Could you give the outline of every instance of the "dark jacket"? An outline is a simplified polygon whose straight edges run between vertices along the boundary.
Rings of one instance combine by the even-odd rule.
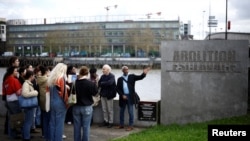
[[[112,98],[116,97],[116,83],[115,76],[111,73],[108,74],[110,75],[102,75],[99,81],[98,80],[98,85],[101,89],[100,93],[101,97],[107,97],[107,99],[114,99]]]
[[[77,81],[76,79],[75,85],[77,101],[76,105],[85,106],[89,106],[93,104],[93,101],[92,96],[95,96],[97,94],[98,90],[96,84],[92,82],[87,79],[78,79]]]
[[[143,73],[141,75],[129,74],[128,76],[128,80],[127,80],[129,92],[130,95],[133,103],[134,103],[135,99],[134,101],[135,86],[135,82],[139,80],[141,80],[147,75]],[[124,101],[122,97],[124,95],[123,88],[123,76],[122,76],[118,78],[117,83],[117,89],[116,89],[119,95],[119,106],[122,106],[124,103]]]

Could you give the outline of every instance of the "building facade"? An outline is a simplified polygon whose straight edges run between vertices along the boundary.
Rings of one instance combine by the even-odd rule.
[[[84,20],[80,18],[76,19],[59,19],[61,20],[53,19],[42,19],[31,22],[27,20],[7,20],[7,50],[10,50],[21,56],[35,56],[39,55],[43,52],[48,52],[52,55],[73,56],[103,56],[107,55],[116,56],[114,55],[121,56],[143,57],[152,56],[160,56],[159,47],[162,40],[180,40],[180,22],[178,18],[175,20],[130,20],[122,19],[109,21],[101,20]]]
[[[188,23],[181,22],[180,26],[180,30],[181,32],[180,31],[181,36],[181,40],[193,40],[193,35],[191,35],[191,21],[188,21]]]
[[[6,46],[6,19],[4,18],[0,18],[0,53],[1,55],[4,51]]]

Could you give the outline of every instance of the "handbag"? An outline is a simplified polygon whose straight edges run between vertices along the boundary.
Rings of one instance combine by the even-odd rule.
[[[21,95],[19,96],[18,97],[19,104],[21,108],[33,108],[38,106],[38,100],[37,96],[29,97],[25,97]]]
[[[135,103],[134,101],[135,105],[135,108],[138,108],[138,104],[140,103],[140,98],[137,92],[134,93],[134,97]]]
[[[71,89],[70,94],[70,95],[68,99],[68,103],[69,105],[73,105],[77,103],[76,93],[77,92],[72,90],[75,88],[75,83],[74,81]]]
[[[98,88],[98,93],[94,96],[92,96],[93,100],[93,104],[92,105],[93,107],[98,106],[100,99],[100,94],[101,88]]]
[[[93,100],[93,104],[92,105],[93,107],[98,106],[100,99],[100,95],[98,93],[96,96],[92,96]]]

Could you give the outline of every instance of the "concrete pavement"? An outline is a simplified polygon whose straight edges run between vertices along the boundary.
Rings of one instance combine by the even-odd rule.
[[[132,133],[138,132],[146,128],[137,127],[133,128],[135,129],[131,131],[125,131],[125,127],[124,129],[115,129],[116,126],[112,127],[114,128],[100,127],[96,124],[95,124],[91,126],[90,141],[109,141],[112,139],[118,138],[122,137],[127,136]],[[73,141],[73,124],[70,125],[66,124],[65,125],[64,134],[68,137],[63,141]],[[5,135],[4,132],[4,125],[5,117],[1,116],[0,117],[0,140],[3,141],[9,141],[8,135]],[[30,134],[34,137],[30,140],[37,141],[45,141],[41,137],[41,129],[37,128],[40,132],[40,133],[34,133]],[[21,139],[17,139],[19,140],[21,141]]]

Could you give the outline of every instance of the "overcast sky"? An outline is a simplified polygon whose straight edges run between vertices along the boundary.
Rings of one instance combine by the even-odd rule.
[[[27,19],[67,17],[92,16],[106,16],[108,11],[104,8],[108,6],[110,7],[108,14],[109,16],[116,15],[142,15],[141,19],[147,19],[146,14],[152,13],[151,19],[161,19],[170,20],[174,18],[176,19],[180,18],[180,20],[184,22],[191,21],[192,28],[190,33],[193,34],[195,39],[200,39],[208,33],[209,29],[207,25],[209,15],[214,16],[217,21],[218,19],[218,24],[216,28],[211,28],[211,32],[224,32],[225,30],[226,4],[226,0],[0,0],[0,18],[6,18],[7,20],[14,19]],[[231,22],[231,28],[228,32],[245,32],[250,33],[250,14],[249,10],[250,6],[250,0],[228,0],[228,18]],[[160,16],[155,13],[159,12],[163,13]],[[117,8],[113,7],[117,4]]]

